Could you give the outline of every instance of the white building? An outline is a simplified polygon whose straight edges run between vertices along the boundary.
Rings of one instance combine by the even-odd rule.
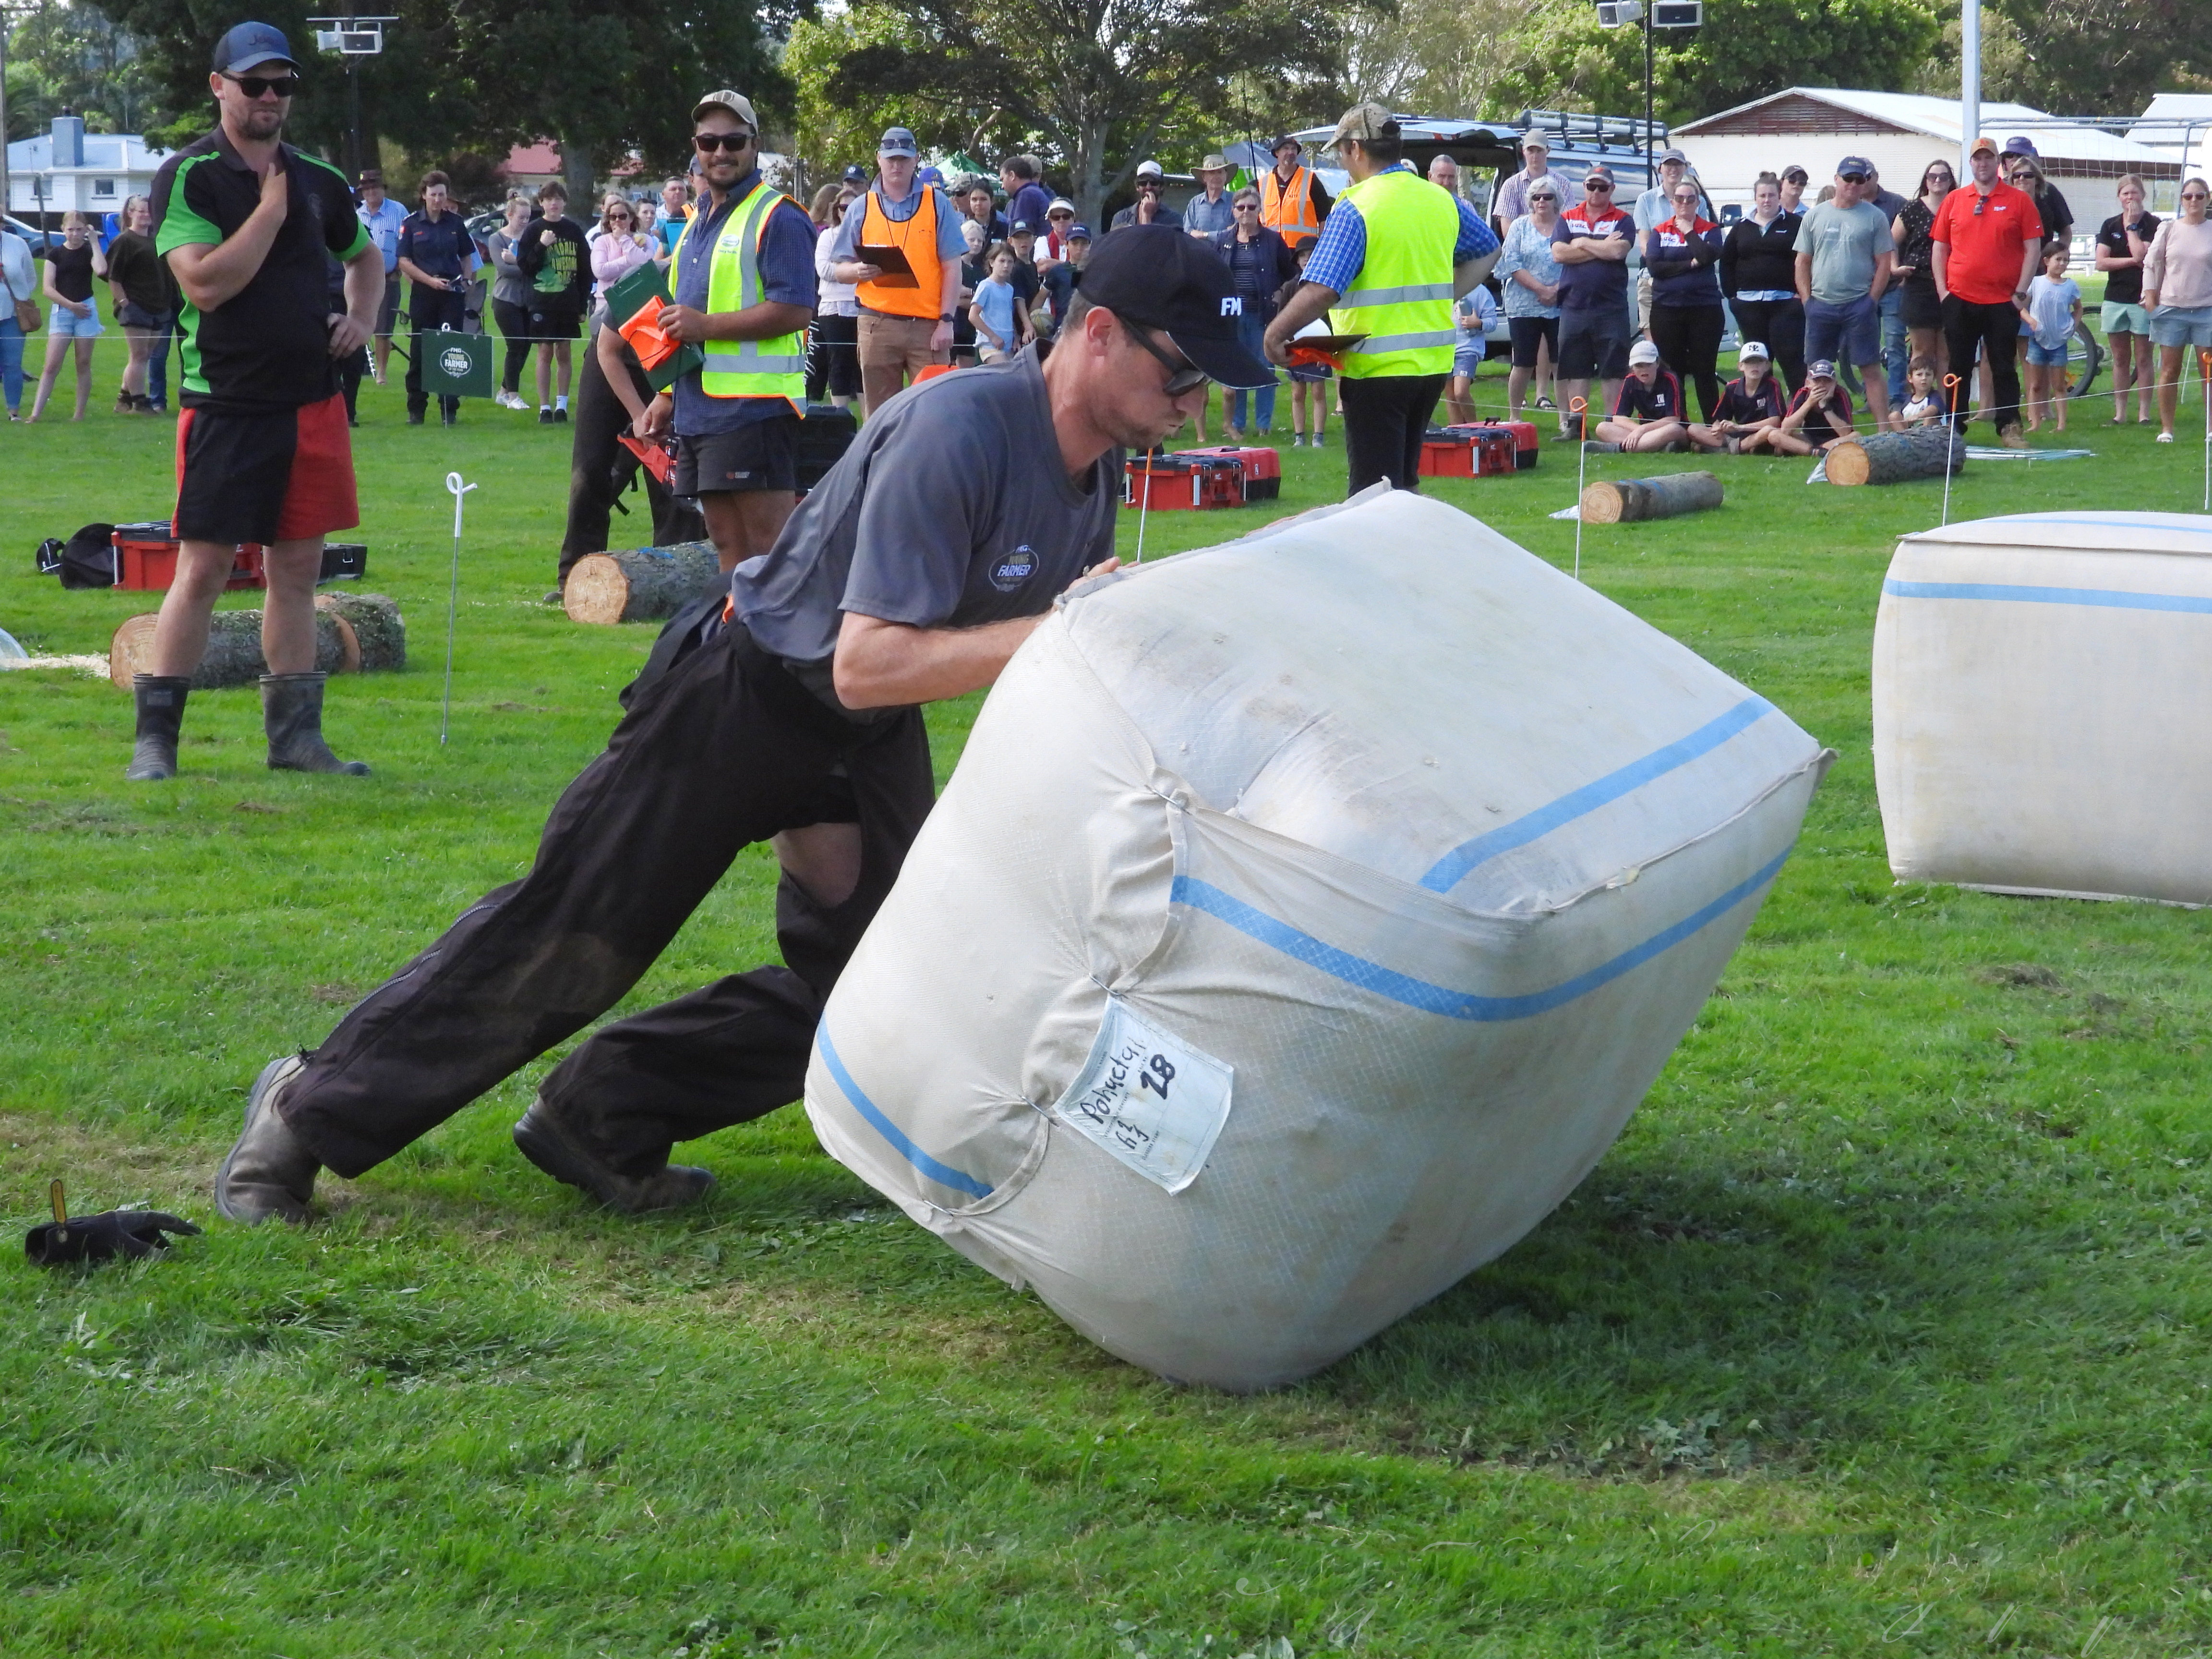
[[[2204,175],[2212,166],[2212,94],[2166,93],[2155,95],[2142,118],[2128,131],[2127,137],[2170,159],[2191,175]]]
[[[40,210],[54,216],[74,209],[98,217],[117,211],[131,194],[147,192],[168,152],[149,149],[139,135],[87,134],[81,118],[68,114],[55,118],[51,131],[8,144],[9,199],[6,210],[31,222]]]
[[[1962,143],[1959,101],[1928,96],[1828,88],[1796,88],[1673,129],[1672,136],[1717,201],[1749,204],[1756,175],[1796,163],[1811,173],[1808,202],[1832,178],[1838,162],[1846,155],[1863,156],[1875,164],[1886,188],[1910,197],[1928,163],[1941,158],[1959,167]],[[1990,102],[1981,106],[1981,130],[2002,143],[2022,135],[2034,143],[2045,174],[2064,193],[2079,224],[2092,228],[2113,210],[2113,181],[2124,173],[2139,173],[2151,185],[2154,204],[2169,208],[2178,191],[2179,155],[2017,104]]]

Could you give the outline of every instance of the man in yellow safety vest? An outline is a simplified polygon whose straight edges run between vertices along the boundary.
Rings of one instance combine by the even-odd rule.
[[[1296,138],[1287,134],[1278,137],[1273,148],[1275,167],[1261,177],[1261,224],[1278,232],[1294,249],[1317,235],[1333,205],[1328,192],[1310,168],[1301,164],[1302,147]]]
[[[704,364],[687,371],[636,417],[634,431],[652,439],[672,428],[679,442],[672,492],[698,497],[723,571],[771,548],[795,504],[799,423],[805,409],[805,343],[817,295],[812,224],[804,210],[763,181],[758,165],[757,124],[750,100],[726,88],[705,94],[692,112],[702,191],[676,244],[670,267],[671,301],[656,319],[661,331],[701,349]]]
[[[1403,161],[1400,125],[1385,107],[1364,102],[1345,113],[1331,140],[1353,182],[1338,198],[1304,272],[1304,282],[1265,331],[1265,347],[1272,361],[1286,364],[1291,337],[1328,313],[1332,334],[1361,337],[1341,353],[1342,398],[1351,495],[1386,478],[1395,489],[1416,489],[1422,440],[1451,368],[1456,337],[1452,302],[1482,282],[1498,257],[1499,240],[1466,201],[1431,184]]]

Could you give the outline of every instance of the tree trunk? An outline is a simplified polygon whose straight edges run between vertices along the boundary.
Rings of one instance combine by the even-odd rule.
[[[251,684],[269,672],[260,643],[261,611],[218,611],[212,618],[206,652],[189,683],[196,691]],[[110,646],[111,679],[119,689],[131,690],[134,673],[144,672],[151,655],[157,616],[150,613],[127,619],[116,631]],[[361,646],[350,624],[334,610],[317,610],[315,671],[328,673],[355,672],[362,667]]]
[[[672,546],[587,555],[574,564],[563,590],[565,611],[573,621],[592,624],[664,621],[697,599],[725,587],[727,580],[710,542],[690,542]]]
[[[586,227],[597,223],[599,215],[593,205],[596,175],[592,145],[586,140],[565,137],[558,141],[563,172],[563,183],[569,194],[570,216]]]
[[[352,629],[357,641],[362,672],[397,672],[405,667],[405,626],[396,601],[384,595],[346,592],[318,595],[315,603],[319,610],[330,611],[343,618]]]
[[[1723,488],[1716,475],[1698,471],[1641,479],[1591,483],[1582,493],[1580,508],[1583,522],[1595,524],[1624,523],[1668,518],[1719,507],[1723,501]]]
[[[1875,433],[1837,445],[1827,453],[1825,471],[1827,482],[1838,485],[1887,484],[1906,480],[1942,476],[1948,466],[1954,474],[1965,465],[1965,441],[1941,424],[1900,432]]]

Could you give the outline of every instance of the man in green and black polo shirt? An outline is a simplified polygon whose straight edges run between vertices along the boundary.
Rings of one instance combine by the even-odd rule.
[[[325,676],[315,672],[314,592],[325,533],[359,524],[347,420],[336,368],[370,338],[383,289],[382,256],[360,222],[342,173],[280,140],[300,81],[284,36],[264,23],[234,27],[216,46],[210,82],[221,119],[215,133],[172,155],[157,173],[153,195],[156,246],[182,290],[182,398],[174,526],[181,556],[155,629],[151,673],[137,675],[137,746],[128,778],[155,781],[173,776],[186,686],[205,649],[210,615],[243,542],[263,546],[268,589],[261,642],[270,672],[260,680],[271,769],[367,773],[366,765],[337,760],[319,732]],[[344,313],[331,309],[326,272],[330,256],[345,261]]]

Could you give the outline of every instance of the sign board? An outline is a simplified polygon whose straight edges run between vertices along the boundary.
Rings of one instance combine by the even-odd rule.
[[[425,392],[432,396],[489,398],[493,393],[493,341],[486,335],[443,330],[418,335],[416,348],[422,359],[422,380]]]

